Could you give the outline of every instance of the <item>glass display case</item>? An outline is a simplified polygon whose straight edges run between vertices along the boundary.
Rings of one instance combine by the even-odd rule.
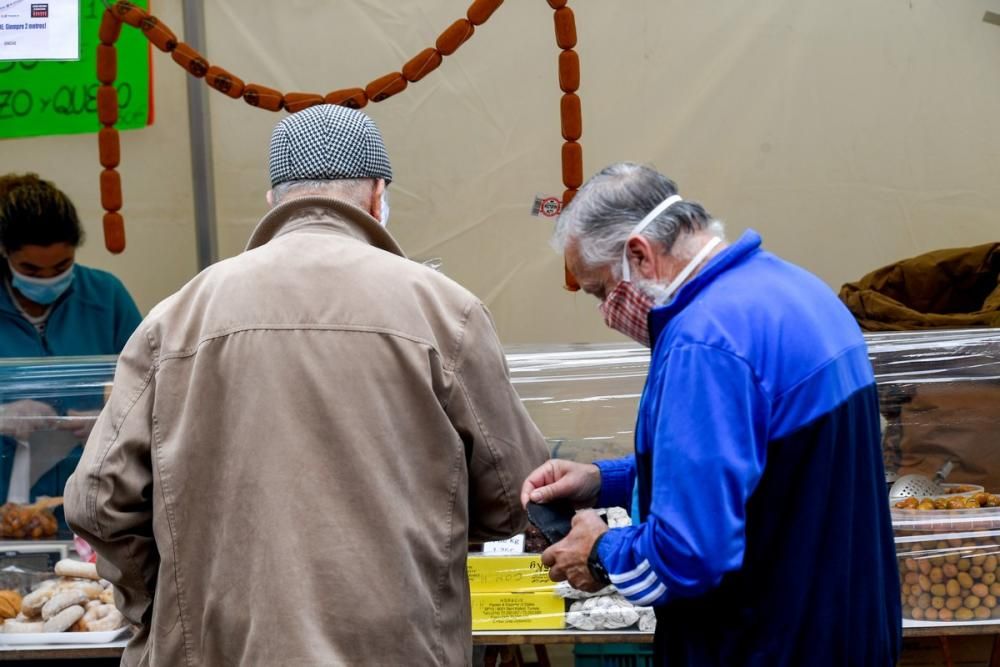
[[[507,355],[512,381],[529,413],[549,443],[553,457],[586,462],[606,458],[618,458],[632,453],[635,416],[649,365],[649,350],[635,345],[607,344],[590,344],[535,347],[511,347]]]
[[[901,581],[903,628],[945,628],[951,625],[999,625],[1000,568],[1000,457],[1000,329],[973,330],[871,334],[867,338],[879,388],[883,425],[883,448],[888,483],[913,473],[948,481],[941,496],[910,497],[904,502],[893,502],[892,516]]]
[[[887,482],[909,473],[946,474],[947,482],[982,486],[985,492],[1000,493],[1000,330],[871,334],[866,336],[880,394]],[[0,491],[3,495],[3,539],[26,543],[70,538],[57,500],[111,387],[114,357],[0,360]],[[553,456],[582,462],[631,454],[636,411],[649,366],[649,351],[631,344],[514,347],[507,351],[513,385],[548,442]],[[1000,531],[999,508],[957,510],[893,508],[907,625],[964,622],[999,623],[996,600],[1000,598],[1000,569],[994,556]],[[491,546],[484,555],[473,555],[470,565],[471,584],[480,613],[476,627],[501,631],[651,631],[653,620],[648,610],[632,608],[610,590],[596,600],[549,583],[536,554],[544,547],[531,532],[523,540]],[[629,521],[627,509],[613,509],[614,521]]]
[[[64,521],[60,503],[66,481],[75,468],[87,438],[105,401],[113,380],[115,357],[0,359],[0,497],[4,500],[0,520],[3,540],[67,540],[72,537]]]
[[[943,475],[948,483],[983,486],[980,492],[1000,492],[1000,330],[973,330],[867,334],[866,338],[880,396],[887,484],[906,474]],[[649,365],[649,351],[632,345],[583,345],[509,349],[508,357],[513,381],[529,412],[547,438],[553,456],[582,462],[631,454],[635,414]],[[903,590],[904,623],[907,627],[962,623],[1000,623],[998,553],[1000,523],[998,507],[954,510],[892,509]],[[630,610],[607,591],[602,602],[566,599],[563,628],[648,630],[654,622],[643,610]],[[559,622],[551,614],[538,616],[536,627],[550,627]],[[531,570],[520,570],[521,576],[532,576]]]

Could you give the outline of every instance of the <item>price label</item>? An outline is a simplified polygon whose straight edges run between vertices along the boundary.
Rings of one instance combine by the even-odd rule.
[[[565,600],[552,594],[536,593],[508,593],[488,594],[471,594],[472,612],[472,627],[475,631],[498,630],[560,630],[565,628]]]
[[[519,555],[524,553],[525,539],[525,535],[521,534],[505,540],[487,542],[483,544],[483,553],[489,555]]]
[[[540,555],[486,555],[470,554],[467,561],[467,569],[471,593],[498,592],[551,592],[555,587],[548,574],[548,568],[542,564]]]

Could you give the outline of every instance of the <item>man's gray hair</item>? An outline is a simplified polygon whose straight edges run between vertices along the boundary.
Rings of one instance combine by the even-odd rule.
[[[678,193],[676,183],[650,167],[633,163],[621,162],[607,167],[587,181],[570,204],[559,216],[552,245],[563,253],[570,240],[576,240],[581,261],[589,267],[609,265],[618,266],[627,240],[635,226],[650,212],[667,198]],[[682,201],[672,205],[651,222],[640,234],[646,238],[659,242],[668,253],[673,251],[677,242],[683,235],[706,230],[722,239],[723,227],[699,203]]]
[[[272,187],[272,205],[276,206],[291,199],[313,195],[325,196],[341,200],[367,210],[370,202],[373,190],[377,181],[370,178],[360,178],[356,179],[320,180],[302,180],[282,182]]]

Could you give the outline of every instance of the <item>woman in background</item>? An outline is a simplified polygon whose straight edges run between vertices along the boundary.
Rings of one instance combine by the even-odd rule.
[[[118,355],[142,318],[123,283],[109,273],[77,264],[74,257],[85,236],[74,206],[63,192],[34,174],[0,176],[0,358],[105,355]],[[65,399],[0,395],[0,501],[29,502],[40,496],[61,496],[67,478],[74,470],[87,435],[100,408],[100,401],[66,403]],[[36,443],[43,432],[63,441],[72,433],[71,452],[33,483],[27,483],[30,457],[29,439]]]

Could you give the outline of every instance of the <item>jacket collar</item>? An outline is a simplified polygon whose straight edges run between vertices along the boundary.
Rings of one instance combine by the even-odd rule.
[[[257,248],[278,237],[306,228],[322,228],[346,235],[388,252],[404,257],[404,253],[391,234],[366,212],[350,204],[333,198],[321,196],[307,196],[290,200],[277,206],[262,218],[255,228],[245,250]]]
[[[696,296],[715,280],[718,276],[744,261],[748,257],[759,251],[762,240],[756,231],[748,229],[737,242],[728,247],[713,258],[692,278],[681,287],[671,301],[664,305],[651,310],[648,316],[648,323],[651,341],[651,347],[655,347],[657,339],[670,322],[675,317],[694,300]]]

